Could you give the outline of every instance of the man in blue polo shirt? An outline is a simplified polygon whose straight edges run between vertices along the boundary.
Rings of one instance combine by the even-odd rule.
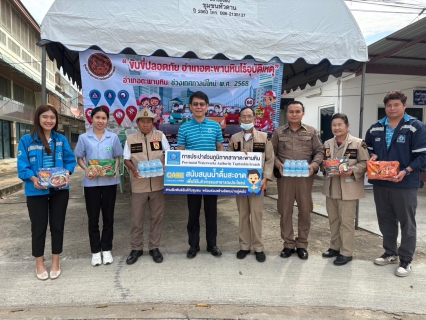
[[[369,180],[373,187],[377,215],[380,230],[383,236],[383,246],[386,252],[373,262],[377,265],[397,264],[400,259],[399,267],[395,271],[395,275],[402,277],[410,275],[411,265],[416,246],[416,223],[415,218],[417,203],[417,192],[420,185],[420,171],[426,164],[426,126],[420,121],[410,116],[405,113],[407,97],[402,91],[394,91],[387,94],[384,99],[386,117],[373,124],[367,132],[365,140],[370,154],[370,161],[398,161],[400,165],[400,171],[391,181],[377,180]],[[401,227],[401,245],[397,248],[398,226],[398,221]]]
[[[190,109],[193,115],[193,119],[185,123],[179,128],[177,145],[179,150],[210,151],[224,151],[223,146],[223,138],[220,124],[205,117],[206,112],[209,106],[209,100],[207,95],[201,91],[197,91],[189,97]],[[222,253],[216,244],[217,230],[217,195],[192,195],[188,194],[187,198],[189,214],[187,228],[189,240],[188,240],[190,247],[187,253],[187,258],[194,258],[200,249],[199,245],[200,237],[200,225],[199,220],[202,198],[204,198],[204,207],[206,226],[206,231],[207,251],[217,257],[222,255]]]

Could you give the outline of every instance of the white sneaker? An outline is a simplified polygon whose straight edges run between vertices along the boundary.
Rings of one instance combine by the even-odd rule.
[[[113,263],[113,258],[111,252],[112,251],[102,251],[103,262],[105,265]]]
[[[395,275],[400,277],[404,277],[408,276],[411,272],[412,269],[411,264],[410,262],[405,261],[401,261],[398,268],[396,269],[395,274]]]
[[[98,253],[92,254],[92,258],[91,262],[92,266],[98,266],[102,264],[101,252],[100,254],[100,252]]]
[[[397,264],[398,262],[398,256],[384,253],[382,256],[374,260],[374,264],[384,266],[384,265],[393,264]]]

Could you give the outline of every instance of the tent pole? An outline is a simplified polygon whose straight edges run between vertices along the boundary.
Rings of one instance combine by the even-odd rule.
[[[42,104],[46,104],[47,103],[46,88],[46,48],[44,44],[42,47],[42,50],[41,72],[42,90]]]
[[[366,64],[365,62],[362,68],[361,89],[360,109],[359,130],[359,136],[362,140],[363,134],[363,118],[364,104],[365,84]],[[356,214],[355,225],[355,229],[358,230],[359,226],[359,200],[357,200],[356,203]]]

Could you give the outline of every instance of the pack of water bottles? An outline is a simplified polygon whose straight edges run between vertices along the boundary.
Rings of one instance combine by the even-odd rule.
[[[146,161],[139,161],[138,164],[138,169],[139,175],[143,178],[149,178],[154,177],[163,176],[164,172],[163,171],[163,166],[159,158],[154,160]]]
[[[310,172],[309,167],[307,160],[291,160],[287,159],[284,163],[283,174],[284,176],[289,177],[309,177]]]

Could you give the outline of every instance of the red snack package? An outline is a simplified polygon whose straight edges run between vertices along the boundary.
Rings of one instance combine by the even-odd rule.
[[[399,166],[399,162],[397,161],[367,161],[367,175],[368,179],[375,180],[392,180],[399,172],[400,171]]]

